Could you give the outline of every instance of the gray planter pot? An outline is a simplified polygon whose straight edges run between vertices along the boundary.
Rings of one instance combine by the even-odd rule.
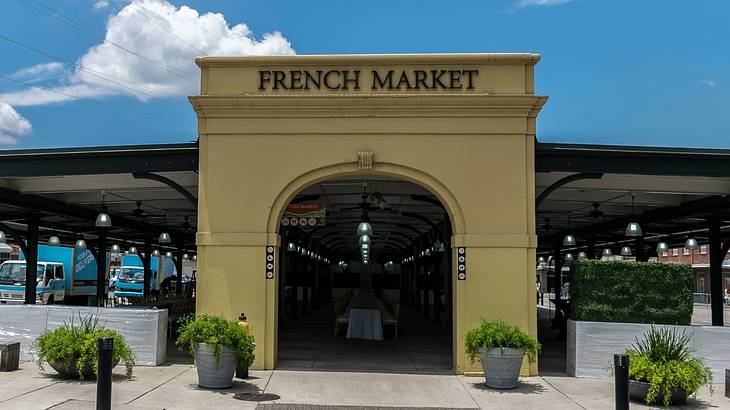
[[[482,348],[479,352],[487,386],[496,389],[513,389],[518,387],[518,378],[523,358],[525,353],[524,349],[504,348],[496,348],[488,349]]]
[[[198,384],[200,387],[214,389],[224,389],[232,387],[233,383],[233,377],[236,370],[236,358],[234,350],[224,346],[221,349],[220,359],[216,360],[213,347],[207,344],[200,343],[196,345],[195,363],[198,376]]]

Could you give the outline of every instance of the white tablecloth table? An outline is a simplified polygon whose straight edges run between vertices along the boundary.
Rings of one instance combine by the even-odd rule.
[[[383,335],[380,310],[376,309],[369,309],[351,308],[349,316],[349,321],[347,333],[347,338],[351,338],[373,340],[383,340]]]

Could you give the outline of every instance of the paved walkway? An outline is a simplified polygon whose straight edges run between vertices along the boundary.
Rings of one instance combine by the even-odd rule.
[[[128,381],[122,376],[123,368],[117,367],[113,387],[114,407],[120,409],[193,409],[261,408],[265,409],[364,408],[444,408],[467,409],[479,408],[500,409],[613,409],[613,386],[611,379],[581,379],[551,376],[523,378],[519,388],[511,391],[497,391],[486,388],[481,378],[447,375],[276,370],[251,372],[252,378],[245,381],[236,380],[233,389],[214,391],[197,388],[196,369],[187,364],[172,364],[158,367],[136,367],[134,380]],[[0,374],[0,409],[94,409],[95,382],[63,381],[50,372],[39,371],[33,363],[22,363],[20,371]],[[682,408],[705,409],[730,409],[730,400],[723,396],[724,388],[718,384],[712,397],[706,390]],[[237,401],[236,396],[255,400],[263,398],[262,393],[274,395],[275,401]],[[638,404],[631,408],[646,408]]]

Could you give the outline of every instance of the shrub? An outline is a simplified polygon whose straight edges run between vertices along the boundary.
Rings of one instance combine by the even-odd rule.
[[[690,265],[669,264],[617,261],[577,260],[572,263],[570,285],[571,304],[569,316],[572,320],[636,323],[679,324],[690,324],[693,306],[692,285],[692,270]]]
[[[654,403],[661,392],[663,396],[663,404],[668,407],[672,392],[677,389],[682,389],[689,395],[697,392],[701,386],[712,382],[712,373],[702,359],[694,356],[694,351],[689,347],[691,335],[685,332],[680,333],[675,329],[658,329],[653,326],[645,333],[642,341],[637,338],[634,345],[627,350],[629,357],[629,377],[634,380],[651,383],[646,399],[648,404]]]
[[[72,317],[70,324],[65,322],[59,327],[53,330],[46,330],[34,340],[32,348],[36,356],[36,361],[41,370],[44,361],[50,363],[62,363],[69,360],[74,360],[80,378],[84,379],[84,369],[88,367],[93,369],[95,375],[98,369],[97,352],[97,339],[104,337],[114,337],[114,348],[112,358],[114,362],[124,361],[127,377],[131,379],[133,372],[134,360],[133,353],[126,343],[125,338],[117,332],[99,325],[99,318],[89,314],[82,317],[79,313],[79,323],[75,325]]]
[[[191,355],[195,358],[195,344],[204,343],[213,347],[216,360],[220,360],[222,345],[235,350],[238,368],[248,368],[253,362],[255,357],[254,352],[255,344],[253,335],[243,331],[236,321],[227,320],[221,316],[200,315],[202,316],[188,318],[182,326],[177,341],[177,346],[182,347],[188,343]]]
[[[531,336],[524,331],[515,326],[512,326],[500,320],[494,321],[486,321],[483,318],[478,326],[465,333],[465,346],[466,352],[472,362],[478,357],[480,348],[490,349],[493,348],[511,348],[524,349],[530,363],[534,362],[540,349],[540,344]]]

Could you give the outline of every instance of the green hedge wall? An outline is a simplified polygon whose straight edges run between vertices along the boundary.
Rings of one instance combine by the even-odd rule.
[[[570,277],[570,293],[571,305],[569,317],[574,320],[610,322],[671,324],[690,325],[693,306],[692,284],[693,273],[690,265],[618,261],[577,260],[572,263]]]

